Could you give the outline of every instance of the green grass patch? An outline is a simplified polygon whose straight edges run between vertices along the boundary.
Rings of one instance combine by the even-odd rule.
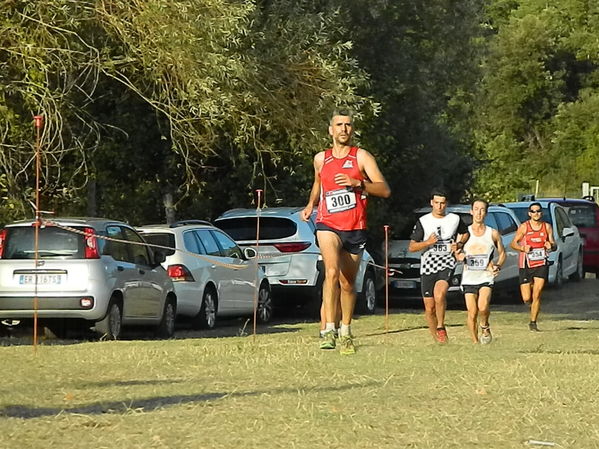
[[[574,321],[561,316],[544,314],[539,324],[542,332],[535,334],[527,330],[527,318],[523,312],[492,312],[493,344],[486,346],[473,345],[468,338],[464,311],[448,311],[449,345],[434,344],[420,313],[395,313],[390,316],[390,333],[385,334],[383,316],[364,317],[353,322],[359,351],[353,356],[342,356],[336,351],[319,351],[316,324],[280,325],[275,333],[262,333],[257,336],[149,341],[91,342],[62,345],[40,345],[35,355],[31,346],[0,346],[3,379],[0,388],[0,447],[153,448],[508,448],[530,447],[528,440],[548,441],[565,448],[599,448],[599,427],[595,424],[598,399],[599,324],[592,321]]]

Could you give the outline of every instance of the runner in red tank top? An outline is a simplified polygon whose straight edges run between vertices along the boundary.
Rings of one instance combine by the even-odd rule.
[[[309,220],[316,205],[318,205],[317,224],[317,238],[325,268],[325,276],[323,286],[323,305],[321,309],[321,318],[325,327],[321,349],[334,349],[336,345],[336,334],[335,325],[337,314],[337,303],[341,308],[341,326],[339,330],[341,354],[350,354],[355,352],[350,326],[356,299],[354,284],[361,257],[366,241],[366,194],[388,198],[391,192],[373,156],[367,151],[351,146],[353,131],[352,115],[347,111],[335,111],[330,123],[329,132],[334,142],[331,149],[319,152],[314,158],[314,181],[307,206],[303,210],[302,217],[305,221]]]
[[[537,322],[541,304],[541,294],[548,277],[547,252],[556,248],[551,225],[541,220],[543,211],[540,203],[536,202],[530,205],[528,210],[529,220],[521,224],[510,246],[515,250],[520,252],[519,263],[520,291],[524,303],[531,305],[529,327],[530,331],[538,331]]]

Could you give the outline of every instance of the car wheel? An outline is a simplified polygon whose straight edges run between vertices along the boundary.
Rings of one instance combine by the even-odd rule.
[[[163,338],[172,338],[175,332],[176,314],[176,307],[174,299],[167,298],[164,308],[162,317],[156,333],[158,337]]]
[[[375,282],[374,277],[371,271],[366,271],[362,287],[362,291],[359,297],[359,301],[357,305],[357,309],[358,313],[363,314],[374,314],[376,310],[377,299],[376,290],[376,286]]]
[[[576,270],[570,277],[571,280],[578,281],[582,280],[585,276],[583,264],[583,254],[581,250],[578,255],[577,267]]]
[[[273,307],[272,298],[269,286],[266,282],[263,282],[260,287],[258,294],[257,318],[260,323],[267,323],[271,321],[273,314]]]
[[[216,292],[211,288],[207,288],[204,293],[202,300],[202,304],[199,313],[192,319],[192,326],[196,329],[200,328],[209,329],[213,329],[216,325],[218,302]]]
[[[114,300],[110,302],[106,316],[95,324],[95,331],[103,338],[109,340],[117,340],[121,334],[122,326],[122,310],[120,304]]]
[[[553,286],[554,288],[559,289],[563,286],[563,275],[562,262],[561,258],[559,258],[556,267],[556,275],[555,280]]]

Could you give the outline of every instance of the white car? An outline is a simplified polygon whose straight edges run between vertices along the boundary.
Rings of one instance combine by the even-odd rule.
[[[311,312],[319,309],[322,295],[322,284],[324,276],[322,259],[315,237],[314,213],[309,222],[301,220],[302,207],[273,207],[260,210],[260,232],[257,250],[259,254],[260,264],[264,267],[272,288],[273,296],[280,306],[287,307],[292,304],[301,304],[310,308]],[[256,247],[257,209],[233,209],[224,213],[214,221],[214,224],[228,233],[243,247]],[[375,312],[377,299],[376,273],[373,257],[364,250],[357,275],[355,287],[357,294],[356,313],[371,314]]]
[[[35,264],[35,220],[26,220],[10,224],[0,231],[0,320],[24,320],[33,318],[35,305],[34,298],[37,289],[37,313],[42,323],[60,337],[66,336],[69,331],[78,327],[93,328],[98,334],[110,339],[119,339],[123,326],[135,325],[154,326],[159,336],[170,338],[174,334],[177,299],[172,283],[160,263],[164,258],[149,249],[135,230],[127,224],[118,221],[99,218],[56,218],[39,227],[37,257]]]
[[[416,210],[403,230],[394,234],[400,239],[394,239],[389,242],[389,265],[391,269],[395,270],[390,278],[390,292],[401,296],[417,298],[421,297],[420,279],[420,252],[412,252],[408,250],[411,232],[416,221],[419,217],[430,212],[432,208],[428,207]],[[499,274],[495,280],[496,290],[517,291],[519,282],[518,254],[509,246],[519,226],[520,222],[514,213],[507,207],[491,205],[488,209],[485,223],[499,231],[506,251],[506,260]],[[459,215],[467,226],[472,223],[471,205],[449,205],[446,213],[455,213]],[[461,284],[462,264],[458,263],[450,280],[449,293],[459,293]]]
[[[549,252],[549,284],[557,287],[561,286],[565,278],[570,278],[574,280],[579,280],[584,277],[583,252],[583,241],[577,227],[573,224],[567,211],[560,205],[549,200],[540,200],[529,202],[516,202],[504,203],[504,205],[514,211],[518,218],[523,222],[529,219],[528,212],[529,206],[534,202],[540,203],[543,210],[542,219],[552,225],[554,237],[557,247],[555,251]]]
[[[228,235],[208,222],[199,220],[189,220],[170,224],[141,226],[138,230],[147,242],[156,246],[153,251],[164,252],[166,259],[163,264],[174,285],[178,300],[177,315],[190,318],[193,328],[214,328],[218,317],[249,316],[253,314],[255,301],[257,301],[257,320],[263,323],[270,322],[273,312],[269,282],[262,269],[255,260],[256,253],[252,248],[242,250]]]

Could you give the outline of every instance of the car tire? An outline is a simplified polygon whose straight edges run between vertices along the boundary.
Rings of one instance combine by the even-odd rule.
[[[570,279],[574,281],[581,281],[585,276],[584,268],[583,263],[583,254],[582,250],[580,250],[578,256],[578,258],[576,270],[571,276],[570,274]]]
[[[557,262],[556,267],[556,272],[555,279],[553,285],[554,289],[560,289],[563,285],[563,273],[562,262],[561,257],[560,257]]]
[[[195,329],[215,329],[217,318],[218,302],[217,295],[213,288],[209,287],[203,293],[202,302],[200,310],[196,316],[192,320],[192,327]]]
[[[122,329],[122,308],[119,302],[115,300],[111,300],[109,304],[106,316],[101,320],[95,323],[95,331],[100,335],[102,339],[111,340],[116,340],[120,337]]]
[[[375,279],[373,274],[371,271],[367,271],[365,274],[362,286],[362,292],[358,295],[357,312],[365,315],[370,314],[374,314],[376,310],[377,300],[377,295]]]
[[[260,286],[258,293],[257,318],[258,322],[263,323],[267,323],[271,321],[273,316],[273,304],[271,292],[269,286],[267,282],[263,282]]]
[[[167,298],[164,308],[161,320],[156,331],[156,335],[160,338],[168,339],[173,337],[175,332],[176,314],[176,305],[175,300],[171,298]]]

